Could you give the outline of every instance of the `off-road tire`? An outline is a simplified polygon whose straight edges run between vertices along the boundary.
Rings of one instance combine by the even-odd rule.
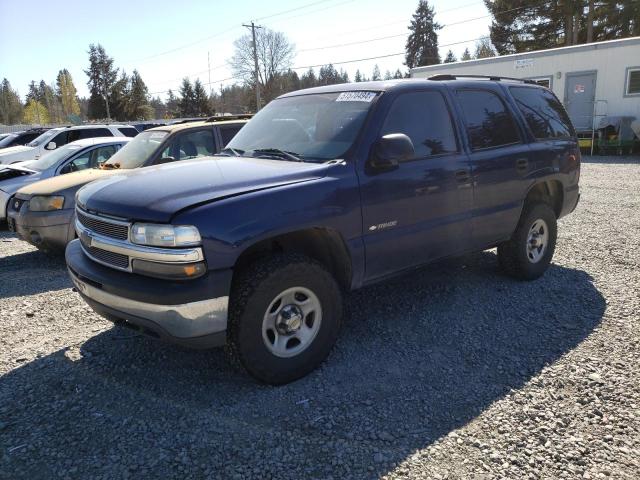
[[[232,363],[239,364],[252,376],[262,382],[274,385],[282,385],[301,378],[315,369],[326,359],[337,339],[342,322],[343,312],[342,293],[334,277],[318,262],[301,254],[279,254],[252,264],[239,273],[233,283],[230,301],[226,351]],[[283,291],[292,287],[303,287],[312,291],[320,301],[322,312],[322,318],[318,333],[306,349],[294,357],[284,358],[275,355],[266,347],[262,334],[262,322],[267,309],[273,300]]]
[[[515,278],[522,280],[534,280],[542,276],[549,267],[554,253],[557,236],[557,221],[555,213],[549,204],[540,202],[526,205],[513,235],[510,240],[498,245],[498,256],[499,264],[506,273]],[[532,226],[537,219],[542,219],[548,227],[548,242],[543,257],[536,263],[531,262],[527,253],[528,234]]]

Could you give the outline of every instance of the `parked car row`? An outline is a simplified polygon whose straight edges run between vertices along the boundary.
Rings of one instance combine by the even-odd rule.
[[[108,125],[82,125],[52,128],[45,131],[25,145],[18,145],[0,150],[0,166],[3,164],[12,164],[25,161],[36,160],[54,150],[69,143],[79,140],[100,137],[117,137],[121,136],[134,137],[139,133],[137,129],[129,125],[112,124]]]
[[[0,141],[0,150],[11,147],[18,146],[22,146],[26,145],[42,134],[48,130],[48,128],[33,128],[31,129],[8,133],[1,136]]]
[[[79,294],[96,312],[114,322],[175,343],[197,348],[225,345],[230,356],[258,380],[273,384],[287,383],[308,374],[326,358],[337,339],[342,319],[342,300],[344,293],[450,256],[497,247],[499,263],[508,274],[523,280],[540,279],[553,259],[558,219],[574,211],[579,199],[580,154],[576,134],[563,107],[552,92],[531,82],[492,78],[460,80],[450,76],[429,80],[403,80],[326,86],[283,95],[266,106],[239,131],[238,122],[190,123],[147,130],[114,153],[97,174],[73,173],[18,189],[8,216],[22,238],[42,246],[40,225],[53,223],[44,217],[62,215],[61,226],[73,221],[76,230],[54,234],[60,244],[77,235],[65,248],[68,271]],[[71,194],[80,183],[74,202]]]

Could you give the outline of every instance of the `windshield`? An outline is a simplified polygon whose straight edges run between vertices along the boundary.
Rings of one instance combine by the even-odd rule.
[[[36,147],[42,144],[45,144],[49,139],[53,138],[53,136],[61,131],[61,130],[52,129],[45,132],[30,142],[27,146],[34,147]]]
[[[40,158],[40,159],[24,163],[23,166],[36,170],[41,171],[45,170],[55,165],[60,161],[69,157],[79,150],[86,147],[76,145],[68,144],[50,152]]]
[[[139,134],[116,153],[106,162],[102,166],[103,169],[115,168],[124,169],[128,169],[137,168],[143,165],[154,153],[168,134],[168,131],[147,131]]]
[[[243,127],[227,146],[229,153],[262,156],[271,156],[279,151],[293,154],[305,161],[325,161],[343,156],[352,145],[366,117],[376,93],[363,91],[354,91],[304,95],[282,98],[271,102]]]
[[[0,136],[0,147],[3,147],[9,145],[14,139],[18,137],[18,135],[12,134],[8,134],[5,136]]]

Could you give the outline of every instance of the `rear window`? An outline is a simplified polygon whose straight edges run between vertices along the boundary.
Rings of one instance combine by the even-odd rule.
[[[119,127],[118,130],[125,136],[130,137],[134,137],[139,133],[137,129],[132,127]]]
[[[518,107],[536,139],[560,138],[573,136],[573,129],[567,114],[563,107],[554,95],[550,92],[544,89],[525,87],[511,87],[510,90],[515,100]]]
[[[464,114],[466,127],[472,149],[476,150],[496,147],[519,143],[520,139],[515,122],[502,100],[495,93],[482,90],[459,90],[457,95]]]

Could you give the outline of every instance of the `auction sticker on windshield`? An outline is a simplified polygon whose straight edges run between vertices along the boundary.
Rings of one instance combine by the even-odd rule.
[[[343,92],[336,98],[336,102],[371,102],[375,98],[376,94],[375,92],[361,91],[353,91],[351,92]]]

